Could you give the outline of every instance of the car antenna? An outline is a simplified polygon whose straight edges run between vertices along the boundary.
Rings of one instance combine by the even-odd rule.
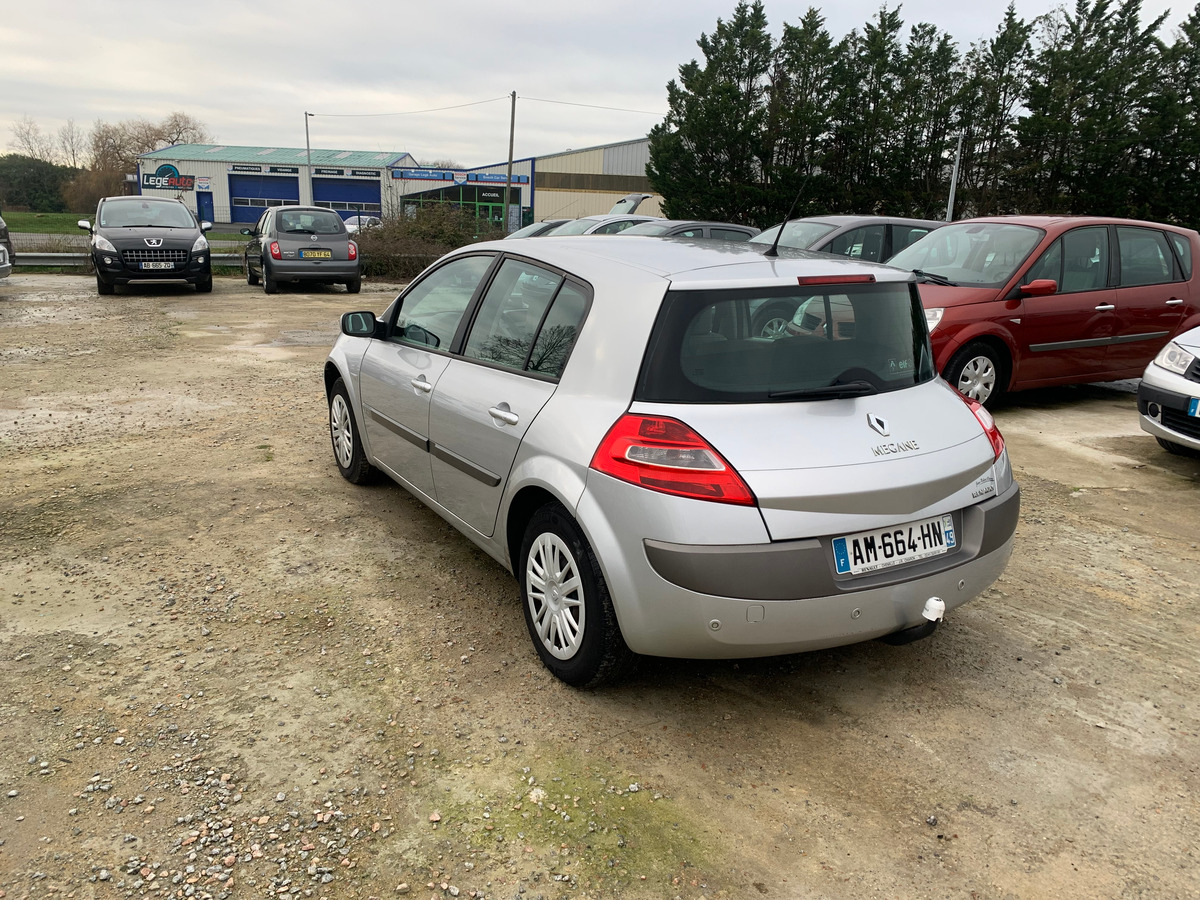
[[[777,248],[784,229],[794,212],[808,179],[808,175],[806,174],[794,199],[771,245],[763,254],[763,256],[773,258],[778,256]]]

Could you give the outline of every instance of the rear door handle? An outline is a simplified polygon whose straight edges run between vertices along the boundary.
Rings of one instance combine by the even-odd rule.
[[[488,412],[491,417],[499,423],[514,426],[518,424],[519,420],[518,415],[510,410],[507,404],[501,404],[501,405],[489,408]]]
[[[1184,304],[1184,299],[1173,298],[1165,302],[1167,306],[1178,306]]]
[[[422,375],[411,380],[410,383],[415,389],[428,394],[432,389],[432,384],[427,381],[424,375]]]
[[[1109,311],[1114,309],[1116,305],[1110,304],[1102,304],[1096,306],[1094,310],[1101,311]]]

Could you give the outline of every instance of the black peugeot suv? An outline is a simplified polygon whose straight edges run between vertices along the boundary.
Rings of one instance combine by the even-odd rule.
[[[99,201],[94,224],[82,219],[77,225],[91,234],[90,251],[95,268],[98,294],[112,294],[117,284],[184,281],[194,285],[199,292],[212,292],[210,248],[204,233],[213,226],[210,222],[198,222],[190,210],[179,200],[141,196],[106,197]]]

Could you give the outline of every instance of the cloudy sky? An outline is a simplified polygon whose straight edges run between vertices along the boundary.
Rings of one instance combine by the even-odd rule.
[[[27,114],[51,133],[71,119],[87,131],[97,119],[113,122],[138,117],[156,120],[177,109],[200,119],[221,143],[304,147],[304,111],[316,113],[309,121],[313,148],[410,151],[421,163],[452,160],[469,167],[507,159],[511,91],[517,91],[515,157],[521,158],[640,137],[666,113],[665,86],[682,63],[699,56],[696,40],[733,12],[736,0],[690,0],[686,3],[649,0],[524,0],[508,4],[466,0],[380,3],[355,0],[253,4],[215,0],[197,4],[82,0],[45,0],[39,3],[5,3],[0,25],[0,148],[12,148],[12,125]],[[900,6],[906,25],[926,20],[951,33],[964,52],[971,43],[994,35],[1008,0],[908,0]],[[827,27],[836,40],[874,17],[880,0],[839,0],[824,7]],[[1144,21],[1172,9],[1160,36],[1172,41],[1175,26],[1192,8],[1178,1],[1143,0]],[[772,31],[799,20],[810,3],[767,0],[765,6]],[[1015,0],[1018,15],[1028,20],[1059,5],[1056,0]]]

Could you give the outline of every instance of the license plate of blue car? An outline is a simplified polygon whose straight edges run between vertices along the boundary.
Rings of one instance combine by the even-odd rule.
[[[946,514],[927,519],[887,528],[848,535],[834,539],[833,548],[837,573],[855,575],[864,574],[933,557],[947,553],[957,545],[952,515]]]

